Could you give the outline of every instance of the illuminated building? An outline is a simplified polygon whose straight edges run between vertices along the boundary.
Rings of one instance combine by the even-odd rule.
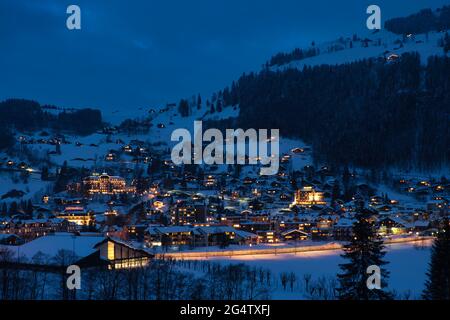
[[[106,161],[115,161],[116,159],[116,157],[114,153],[108,153],[105,158]]]
[[[217,184],[216,178],[214,176],[210,175],[209,175],[205,178],[204,182],[204,186],[207,188],[212,188],[216,186]]]
[[[202,223],[207,222],[208,218],[208,212],[206,206],[201,204],[199,205],[191,204],[184,202],[180,202],[175,206],[171,208],[170,213],[172,219],[172,223],[176,225],[191,225],[197,223]]]
[[[42,202],[45,204],[48,204],[49,200],[49,196],[48,195],[44,195],[42,198]]]
[[[106,195],[122,193],[131,193],[135,192],[135,187],[128,187],[124,178],[116,176],[111,176],[105,173],[101,174],[102,175],[95,174],[84,179],[83,181],[83,185],[86,191],[90,194],[104,194]]]
[[[12,221],[4,225],[2,233],[10,234],[14,234],[18,236],[23,239],[28,240],[33,239],[57,232],[72,232],[76,231],[76,226],[68,221],[62,219],[54,218],[52,219],[40,219],[22,220],[15,222]]]
[[[86,226],[91,225],[94,223],[94,219],[93,215],[89,212],[86,212],[83,207],[75,206],[73,207],[66,207],[66,208],[62,213],[58,215],[58,218],[61,218],[67,220],[80,226]]]
[[[277,242],[277,239],[273,230],[260,230],[255,233],[258,235],[258,241],[261,243],[272,243]]]
[[[281,233],[281,237],[283,241],[299,241],[307,240],[309,236],[307,233],[297,229],[290,229],[292,230],[288,230]]]
[[[308,186],[298,190],[295,193],[295,199],[293,205],[301,205],[305,206],[320,205],[325,205],[326,203],[323,198],[324,198],[323,192],[316,191],[313,187]]]

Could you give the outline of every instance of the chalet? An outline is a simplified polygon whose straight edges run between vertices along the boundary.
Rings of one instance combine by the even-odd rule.
[[[27,220],[13,220],[9,222],[4,227],[3,232],[10,234],[14,234],[25,240],[29,240],[34,239],[38,237],[45,236],[57,232],[70,232],[75,231],[75,226],[67,221],[60,219],[31,219]]]
[[[292,195],[285,193],[281,193],[279,197],[279,200],[284,202],[288,202],[291,201],[292,197]]]
[[[258,241],[261,243],[274,243],[278,241],[276,234],[274,230],[258,230],[256,233],[258,237]]]
[[[204,245],[208,246],[232,244],[253,244],[257,243],[258,239],[257,235],[252,233],[236,229],[231,227],[225,226],[206,226],[195,228],[194,233],[194,245]]]
[[[143,241],[144,239],[145,233],[147,226],[143,224],[138,224],[140,225],[133,224],[135,225],[130,225],[124,226],[123,230],[126,235],[126,238],[130,240]]]
[[[148,245],[153,246],[158,246],[181,245],[187,245],[191,243],[193,231],[193,227],[189,226],[171,226],[167,227],[159,226],[152,226],[147,229],[145,235],[145,241]]]
[[[254,211],[258,211],[263,209],[264,207],[264,203],[255,198],[250,201],[248,205],[249,209],[253,210]]]
[[[378,226],[379,224],[379,233],[382,235],[393,235],[404,234],[408,232],[411,227],[411,224],[403,219],[398,217],[387,217],[379,221]]]
[[[392,209],[392,206],[385,204],[383,205],[375,207],[377,208],[375,209],[381,212],[388,212],[392,211],[393,207]]]
[[[410,231],[417,233],[422,233],[426,231],[431,229],[431,225],[430,221],[426,220],[417,220],[412,223],[412,230]]]
[[[217,186],[217,179],[212,175],[207,175],[204,180],[203,183],[204,187],[207,188],[213,188]]]
[[[54,203],[61,206],[67,205],[74,206],[81,205],[85,203],[85,200],[81,198],[77,198],[59,197],[55,197],[54,199]]]
[[[385,203],[385,199],[383,197],[376,195],[377,196],[372,196],[370,199],[370,203],[371,205],[375,205],[376,206],[381,205]]]
[[[235,227],[240,227],[241,222],[245,220],[245,216],[241,214],[234,211],[225,211],[225,214],[220,217],[220,223],[228,226]]]
[[[443,215],[447,215],[449,211],[449,206],[450,202],[446,199],[442,197],[434,197],[433,199],[427,202],[427,210],[431,213],[433,213]]]
[[[255,183],[255,181],[256,179],[248,177],[245,177],[243,180],[243,184],[246,185],[250,185],[254,183]]]
[[[291,158],[291,156],[286,154],[282,156],[280,160],[281,163],[289,163],[289,162]]]
[[[105,156],[105,160],[107,161],[111,161],[110,162],[116,161],[117,157],[116,153],[112,152],[110,152]]]
[[[295,197],[293,205],[302,206],[323,205],[327,203],[324,200],[324,196],[323,192],[319,191],[318,191],[311,186],[307,186],[300,189],[298,189],[295,194]]]
[[[257,213],[251,212],[247,214],[247,220],[249,220],[251,222],[261,222],[263,223],[270,222],[270,217],[268,213]]]
[[[332,234],[332,228],[326,228],[312,227],[311,230],[311,236],[312,240],[328,240],[331,238]]]
[[[299,221],[281,221],[278,223],[278,227],[280,231],[286,231],[294,229],[304,231],[309,231],[311,227],[311,225],[309,222]]]
[[[188,226],[179,226],[161,227],[155,226],[147,228],[146,241],[150,246],[169,246],[173,245],[180,246],[186,245],[193,246],[209,246],[229,244],[250,244],[257,243],[258,238],[255,234],[236,229],[229,226],[218,225],[216,226],[200,226],[196,227]]]
[[[400,57],[399,55],[394,53],[391,53],[387,55],[386,59],[388,62],[392,62],[397,61]]]
[[[264,231],[271,230],[272,228],[272,224],[269,222],[259,222],[247,221],[245,222],[241,222],[241,229],[246,231],[249,232],[254,233],[258,231]]]
[[[305,149],[304,151],[304,148],[295,148],[290,151],[295,154],[299,154],[304,153]]]
[[[335,240],[343,240],[345,241],[351,239],[353,231],[353,225],[355,221],[354,219],[341,218],[337,223],[333,225],[333,235]]]
[[[280,188],[282,186],[280,182],[276,181],[274,181],[270,183],[270,186],[273,188]]]
[[[306,232],[296,229],[292,229],[283,232],[280,234],[280,238],[284,241],[298,241],[307,240],[309,236]]]

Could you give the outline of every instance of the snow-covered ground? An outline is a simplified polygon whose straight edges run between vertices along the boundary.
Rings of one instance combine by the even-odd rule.
[[[398,41],[404,40],[402,36],[394,34],[384,29],[375,33],[371,32],[361,37],[362,39],[366,38],[370,40],[368,47],[364,47],[361,41],[352,41],[352,47],[350,47],[350,39],[343,39],[324,43],[317,46],[320,51],[319,55],[300,60],[293,61],[287,64],[279,66],[273,66],[271,70],[282,70],[292,68],[303,69],[304,66],[316,66],[325,64],[334,65],[349,63],[364,59],[382,57],[386,57],[392,54],[400,55],[407,52],[417,52],[420,54],[422,63],[425,64],[430,56],[435,55],[444,55],[443,48],[438,46],[438,42],[444,35],[444,33],[438,32],[431,32],[427,35],[423,34],[414,35],[406,39],[402,47]],[[342,46],[343,50],[328,52],[327,49],[333,46]]]
[[[24,196],[17,198],[8,198],[0,199],[0,202],[5,202],[7,203],[12,201],[25,200],[32,199],[36,197],[39,198],[48,193],[49,187],[51,190],[51,182],[48,182],[40,180],[40,174],[32,173],[27,180],[27,183],[25,183],[18,178],[20,174],[16,172],[10,173],[0,172],[0,197],[1,197],[11,190],[15,190],[24,192]]]
[[[275,274],[295,272],[298,281],[302,281],[304,274],[309,274],[316,280],[320,277],[335,277],[339,270],[339,264],[345,262],[340,256],[342,250],[335,250],[333,251],[321,251],[292,254],[269,255],[237,256],[225,258],[221,257],[208,258],[209,261],[216,261],[224,264],[235,263],[244,263],[250,266],[261,267],[269,269]],[[390,272],[389,289],[394,290],[400,295],[410,292],[410,298],[419,298],[424,286],[427,268],[430,258],[431,241],[418,244],[395,244],[387,246],[387,253],[385,260],[389,261],[387,268]],[[272,299],[305,299],[303,293],[297,288],[292,292],[283,290],[279,288],[272,292]]]

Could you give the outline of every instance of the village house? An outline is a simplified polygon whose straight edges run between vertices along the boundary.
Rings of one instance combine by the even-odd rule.
[[[335,240],[340,240],[347,241],[351,239],[353,232],[353,225],[356,221],[355,219],[341,218],[338,222],[333,225],[333,235]]]
[[[3,231],[4,233],[16,235],[22,239],[28,241],[33,239],[51,234],[57,232],[72,232],[76,230],[75,225],[63,219],[52,218],[54,219],[40,219],[18,220],[12,220],[7,223],[4,227]]]
[[[67,206],[62,212],[58,214],[58,218],[64,219],[79,226],[89,226],[94,224],[95,222],[95,218],[92,212],[85,210],[85,208],[81,206]]]
[[[379,234],[382,235],[395,235],[406,234],[409,230],[411,228],[411,224],[400,217],[390,216],[391,217],[386,217],[382,219],[378,222],[379,228]]]
[[[144,236],[146,244],[151,247],[154,246],[188,245],[192,242],[193,226],[166,226],[168,227],[160,226],[151,226],[147,228]]]
[[[258,242],[258,238],[256,234],[250,233],[227,226],[219,225],[215,225],[213,226],[199,226],[195,227],[191,226],[170,226],[166,227],[160,226],[151,226],[146,231],[145,242],[150,246],[189,246],[193,247],[214,246],[224,246],[232,244],[254,244]]]
[[[306,232],[296,229],[292,229],[288,230],[281,232],[280,237],[281,240],[284,241],[288,242],[291,241],[301,241],[306,240],[310,237],[309,236]]]
[[[258,241],[258,236],[252,233],[226,226],[204,226],[195,228],[194,233],[194,246],[225,246],[231,244],[256,244]]]
[[[258,237],[258,242],[261,243],[273,243],[278,242],[278,238],[276,232],[273,230],[256,230],[256,233]]]
[[[326,201],[324,200],[324,196],[323,192],[316,190],[314,187],[310,186],[306,186],[301,189],[298,189],[295,193],[295,197],[294,201],[292,205],[301,206],[324,205],[326,204]]]

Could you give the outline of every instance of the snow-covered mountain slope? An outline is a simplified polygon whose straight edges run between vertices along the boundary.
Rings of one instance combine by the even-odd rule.
[[[383,29],[377,32],[369,32],[365,35],[359,36],[356,40],[350,37],[346,38],[341,38],[337,40],[317,45],[316,47],[320,52],[318,55],[300,60],[293,61],[283,65],[270,67],[274,71],[295,68],[301,69],[305,66],[315,66],[325,64],[332,65],[348,63],[369,58],[387,58],[392,55],[400,55],[406,52],[418,52],[422,58],[422,63],[426,63],[427,59],[433,55],[444,55],[443,47],[439,46],[439,42],[444,36],[444,32],[432,32],[425,34],[409,35],[405,38]]]
[[[283,65],[275,65],[269,68],[273,71],[280,71],[292,68],[296,68],[301,70],[304,66],[331,65],[345,64],[364,59],[373,58],[383,58],[385,59],[408,52],[418,52],[424,64],[430,56],[437,55],[444,55],[444,49],[438,44],[443,38],[446,32],[430,32],[426,34],[409,35],[406,37],[389,32],[385,28],[375,32],[367,30],[366,34],[358,35],[355,39],[353,36],[349,37],[342,37],[336,40],[317,44],[314,47],[320,52],[318,55],[300,60],[295,60]],[[143,119],[149,117],[155,118],[154,122],[164,123],[167,128],[174,127],[169,123],[173,122],[179,127],[186,127],[182,124],[192,118],[210,120],[217,120],[224,119],[228,117],[237,117],[239,114],[239,107],[231,108],[227,107],[220,113],[209,114],[205,107],[199,110],[194,107],[192,109],[192,115],[188,118],[180,119],[176,106],[166,108],[152,107],[148,107],[130,108],[126,106],[122,108],[108,108],[102,109],[102,115],[104,120],[112,124],[117,125],[126,119]],[[155,130],[156,132],[160,131],[164,135],[165,130]]]

